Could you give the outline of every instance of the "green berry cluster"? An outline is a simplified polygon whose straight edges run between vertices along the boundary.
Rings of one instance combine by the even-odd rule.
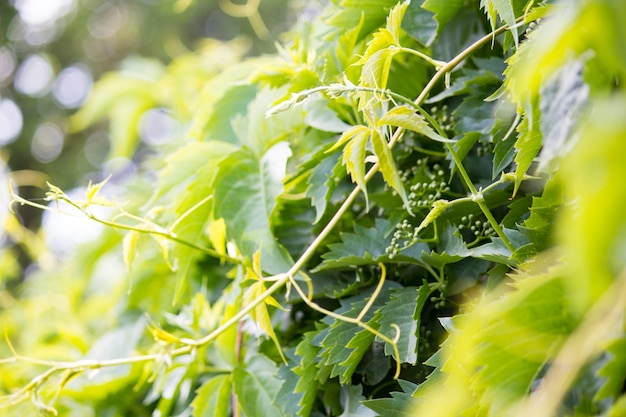
[[[416,211],[424,208],[429,209],[433,202],[441,198],[443,194],[451,190],[446,180],[446,174],[439,164],[434,164],[431,171],[425,168],[426,159],[417,160],[416,173],[421,171],[426,175],[416,175],[413,177],[418,179],[409,188],[409,192],[408,196],[410,209]]]
[[[445,104],[440,107],[434,106],[430,108],[430,112],[431,116],[435,119],[441,128],[446,134],[449,138],[454,136],[454,127],[456,123],[456,119],[452,113],[449,109],[447,104]]]
[[[442,198],[445,193],[450,192],[450,188],[446,180],[447,175],[440,165],[436,163],[431,167],[427,167],[428,158],[418,160],[412,168],[401,173],[403,181],[412,183],[409,188],[408,201],[409,199],[409,206],[414,213],[421,213],[425,215],[430,209],[434,202]],[[392,258],[403,250],[415,244],[418,240],[418,226],[421,221],[421,215],[411,219],[407,218],[397,224],[390,244],[386,249],[386,253]]]
[[[470,240],[473,242],[486,237],[490,237],[496,234],[494,230],[488,221],[476,218],[473,214],[470,214],[462,217],[458,225],[459,231],[468,231],[473,236],[473,240]]]
[[[475,146],[476,153],[478,157],[489,156],[491,157],[493,155],[493,151],[494,147],[493,143],[482,143],[482,142]]]

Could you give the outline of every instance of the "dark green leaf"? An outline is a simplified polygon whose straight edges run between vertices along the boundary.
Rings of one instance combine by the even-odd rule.
[[[358,385],[355,386],[351,385],[341,386],[340,400],[341,398],[341,404],[343,408],[343,413],[338,417],[374,417],[374,413],[362,404],[364,398],[362,395],[362,386]]]
[[[330,251],[323,255],[324,261],[314,271],[319,271],[333,268],[346,267],[352,268],[361,265],[375,264],[379,262],[401,262],[421,264],[421,253],[428,248],[427,244],[420,242],[402,251],[397,255],[391,258],[386,253],[386,248],[391,245],[393,227],[387,219],[377,218],[373,228],[368,228],[355,224],[353,233],[342,233],[342,243],[329,244]]]
[[[411,409],[416,400],[410,395],[416,390],[417,385],[408,381],[398,380],[398,382],[403,390],[402,392],[398,391],[393,391],[391,394],[391,398],[380,398],[362,401],[363,405],[376,412],[378,417],[411,417],[415,414],[411,413]]]

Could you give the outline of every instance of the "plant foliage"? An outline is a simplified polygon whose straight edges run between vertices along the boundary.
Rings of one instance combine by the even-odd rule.
[[[53,269],[41,268],[23,283],[20,296],[0,313],[7,324],[0,385],[2,414],[25,415],[37,409],[42,415],[263,416],[486,416],[623,415],[626,363],[623,312],[626,294],[625,150],[626,4],[619,0],[566,2],[501,0],[368,1],[332,1],[314,21],[297,24],[274,55],[245,59],[235,53],[224,61],[222,44],[197,51],[198,62],[221,62],[218,72],[204,72],[195,91],[168,88],[185,77],[176,58],[151,82],[118,72],[103,77],[72,123],[77,130],[107,116],[115,139],[112,156],[136,153],[138,115],[147,108],[166,107],[186,130],[156,151],[143,174],[126,183],[113,179],[88,186],[85,199],[75,199],[51,184],[44,200],[71,206],[88,219],[108,226],[99,238]],[[25,200],[14,190],[14,202],[56,212],[56,206]],[[104,197],[111,185],[127,187],[127,195]],[[106,217],[96,213],[99,205],[109,208]]]

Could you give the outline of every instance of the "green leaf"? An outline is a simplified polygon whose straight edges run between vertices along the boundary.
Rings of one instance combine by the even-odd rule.
[[[297,382],[292,392],[300,395],[300,399],[297,404],[299,408],[297,415],[302,417],[309,416],[317,395],[319,383],[316,379],[317,372],[318,354],[321,349],[313,344],[313,340],[317,333],[312,331],[304,334],[301,342],[297,345],[295,353],[300,359],[300,363],[291,370],[297,377]]]
[[[284,88],[278,89],[265,88],[258,92],[253,101],[249,103],[245,115],[235,116],[232,120],[233,130],[243,145],[253,151],[256,156],[260,158],[272,147],[279,142],[286,141],[295,136],[304,128],[305,113],[301,107],[297,106],[266,118],[266,111],[271,108],[272,104],[284,96],[286,92]]]
[[[206,381],[196,392],[196,396],[191,404],[193,410],[192,417],[228,417],[230,413],[232,378],[228,373],[223,375],[218,375]]]
[[[421,311],[433,290],[429,285],[425,284],[418,290],[414,287],[408,287],[392,292],[389,300],[382,308],[377,311],[374,319],[380,326],[379,331],[391,339],[395,339],[397,331],[393,325],[398,326],[399,330],[399,338],[397,343],[400,357],[396,357],[393,349],[391,345],[385,342],[385,353],[393,356],[395,360],[404,363],[416,364],[419,339],[419,328]],[[378,338],[378,342],[384,342]]]
[[[362,65],[360,80],[360,85],[366,87],[381,88],[386,89],[393,58],[401,49],[400,40],[401,23],[405,12],[409,3],[405,1],[396,5],[391,11],[387,19],[386,27],[381,29],[374,34],[373,38],[368,44],[365,52],[362,57],[355,65]],[[368,100],[366,95],[360,93],[360,98],[359,109],[361,110],[366,107]]]
[[[458,231],[455,227],[448,225],[440,237],[440,241],[436,251],[434,250],[429,253],[424,252],[422,255],[423,260],[430,265],[436,268],[440,268],[448,264],[457,262],[467,257],[471,256],[472,252],[468,249]]]
[[[427,10],[435,14],[433,17],[437,24],[437,33],[441,33],[442,28],[449,22],[452,17],[454,17],[465,4],[465,0],[425,0],[421,6],[422,9]]]
[[[517,164],[515,175],[515,184],[513,196],[515,196],[523,179],[542,146],[542,137],[539,120],[539,113],[538,106],[533,106],[530,114],[526,113],[521,122],[518,128],[519,134],[515,146],[517,152],[514,160]]]
[[[253,356],[249,359],[244,367],[235,368],[233,372],[233,387],[239,404],[247,416],[284,416],[283,412],[274,400],[281,386],[281,381],[276,377],[277,369],[275,364],[266,357],[258,354]]]
[[[402,24],[402,28],[410,36],[422,44],[428,47],[432,44],[436,37],[437,33],[438,24],[433,13],[423,8],[419,2],[411,2],[406,12]]]
[[[518,44],[518,30],[516,24],[516,18],[512,0],[481,0],[481,8],[485,9],[487,15],[491,24],[492,30],[496,29],[497,22],[496,15],[498,15],[508,26],[513,36],[516,48]]]
[[[353,268],[360,265],[372,265],[379,262],[392,263],[407,263],[422,264],[421,253],[429,248],[426,243],[420,242],[405,249],[391,258],[386,252],[386,248],[391,245],[392,237],[392,232],[395,227],[387,219],[377,218],[374,227],[370,228],[355,224],[353,233],[341,233],[342,242],[328,245],[330,250],[323,255],[324,261],[312,271],[319,271],[336,268]]]
[[[343,162],[346,166],[347,172],[351,175],[352,181],[356,183],[362,191],[367,201],[367,192],[365,178],[365,163],[366,147],[372,130],[366,126],[358,125],[347,131],[343,134],[337,143],[329,151],[339,146],[347,141],[348,142],[343,151]]]
[[[402,181],[400,177],[390,149],[388,143],[382,136],[378,130],[373,130],[371,136],[372,144],[374,152],[377,157],[380,169],[386,182],[395,190],[398,192],[404,203],[406,209],[409,214],[412,214],[410,208],[408,198]]]
[[[606,399],[615,399],[622,393],[624,384],[626,377],[626,338],[623,337],[613,340],[606,349],[607,356],[607,360],[597,372],[597,376],[605,380],[593,399],[596,403]]]
[[[269,149],[260,159],[251,152],[244,149],[230,154],[219,163],[214,185],[214,213],[217,218],[223,218],[226,224],[227,236],[235,242],[242,254],[251,260],[257,250],[262,249],[261,261],[263,269],[271,273],[285,272],[290,266],[290,260],[288,255],[275,239],[271,229],[271,224],[277,198],[282,194],[287,159],[292,155],[287,142],[282,142]]]
[[[303,107],[306,113],[305,119],[305,123],[313,128],[327,132],[334,132],[341,133],[351,128],[352,126],[346,123],[339,118],[336,112],[329,107],[329,100],[320,95],[315,97],[310,97],[304,102]]]
[[[395,391],[391,392],[391,398],[379,398],[362,401],[362,404],[377,413],[377,417],[410,417],[414,416],[411,410],[416,401],[411,394],[417,389],[417,385],[411,382],[402,380],[397,380],[403,391]]]
[[[400,106],[392,109],[379,119],[378,124],[379,126],[388,125],[399,127],[416,132],[438,142],[446,142],[450,143],[455,141],[444,138],[435,132],[421,115],[412,108],[408,106]]]
[[[182,240],[196,244],[201,244],[205,241],[207,224],[210,220],[213,207],[213,201],[202,202],[213,193],[212,184],[218,174],[220,162],[230,155],[236,153],[236,147],[224,142],[213,141],[203,144],[192,142],[188,144],[171,157],[164,169],[165,173],[171,170],[175,164],[189,165],[195,172],[189,172],[186,168],[181,170],[189,177],[175,176],[183,183],[187,180],[192,179],[185,191],[178,195],[175,205],[175,212],[177,216],[176,224],[172,231]],[[180,299],[196,262],[204,255],[197,249],[176,241],[172,250],[173,261],[176,266],[176,287],[173,300],[174,304]],[[157,189],[155,196],[162,194],[175,186],[167,181]]]
[[[349,382],[359,363],[369,348],[375,337],[373,333],[363,329],[356,324],[338,320],[328,317],[322,321],[330,325],[320,343],[322,349],[319,354],[323,361],[318,365],[322,368],[320,372],[324,371],[323,366],[330,370],[330,377],[339,376],[341,385]],[[347,317],[356,318],[365,306],[367,302],[367,298],[361,296],[342,301],[342,307],[334,312]],[[390,290],[383,290],[378,296],[362,320],[375,329],[379,327],[375,320],[375,311],[383,306],[385,302],[389,300]]]
[[[338,417],[374,417],[374,413],[362,404],[364,398],[362,395],[362,386],[360,385],[353,386],[353,385],[341,386],[340,399],[343,409],[343,413]]]
[[[340,29],[340,34],[355,27],[363,20],[362,28],[360,38],[365,36],[377,28],[385,23],[389,10],[397,4],[398,0],[341,0],[338,7],[328,9],[325,18],[327,23]]]
[[[583,75],[584,66],[582,62],[576,61],[563,67],[558,73],[551,77],[541,92],[540,105],[541,119],[540,123],[543,140],[541,152],[539,156],[539,170],[545,170],[556,159],[561,157],[571,150],[573,133],[581,119],[582,112],[588,101],[589,93],[589,86],[584,82]]]
[[[494,179],[500,175],[513,161],[515,153],[514,144],[517,141],[513,124],[518,119],[515,119],[515,109],[513,105],[503,100],[502,99],[496,109],[495,120],[491,131],[492,141],[495,144],[493,154],[494,152],[492,172],[492,178]]]
[[[314,208],[316,213],[314,223],[315,224],[319,222],[325,212],[333,192],[337,185],[338,179],[341,178],[342,168],[336,157],[331,154],[325,158],[318,160],[318,163],[313,166],[311,173],[307,181],[306,195],[311,199],[311,203]]]

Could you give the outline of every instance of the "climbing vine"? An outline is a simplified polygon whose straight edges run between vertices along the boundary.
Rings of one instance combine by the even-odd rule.
[[[195,54],[220,68],[194,80],[197,88],[171,89],[188,76],[176,59],[151,79],[127,72],[107,74],[69,123],[78,131],[106,118],[111,126],[111,157],[132,157],[147,149],[136,134],[138,119],[116,110],[126,99],[139,108],[163,108],[176,117],[181,128],[176,139],[150,151],[138,174],[130,179],[110,176],[88,184],[81,200],[51,184],[42,201],[27,200],[12,187],[13,205],[30,205],[62,217],[64,210],[106,226],[99,238],[53,269],[42,268],[24,283],[23,296],[1,314],[6,323],[0,407],[10,413],[38,411],[44,415],[176,415],[204,416],[619,415],[624,403],[623,386],[626,376],[623,315],[625,288],[624,220],[619,208],[626,198],[622,180],[626,101],[622,82],[626,60],[621,46],[626,7],[616,0],[582,1],[575,5],[529,0],[465,2],[448,0],[357,2],[332,1],[315,21],[296,24],[275,55],[245,59],[237,44],[231,44],[232,60],[223,60],[224,45],[217,42]],[[267,32],[258,13],[258,1],[241,4],[220,2],[225,11],[257,22],[259,36]],[[45,328],[31,324],[45,317],[53,319]]]

